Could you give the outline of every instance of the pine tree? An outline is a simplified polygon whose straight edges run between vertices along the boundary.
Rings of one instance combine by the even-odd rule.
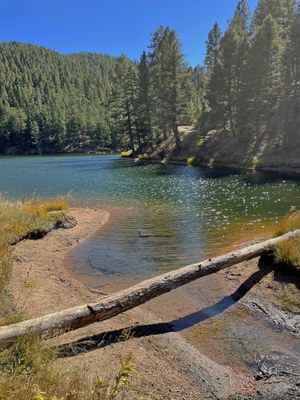
[[[175,31],[167,27],[160,26],[153,34],[151,43],[149,47],[150,51],[149,55],[150,63],[151,84],[153,92],[153,100],[156,106],[155,111],[156,122],[159,130],[163,132],[165,139],[169,128],[173,133],[177,149],[180,145],[180,140],[178,130],[178,126],[181,117],[184,112],[184,101],[181,89],[184,72],[184,68],[183,55],[180,49],[181,46]]]
[[[288,36],[287,44],[283,56],[283,74],[284,94],[282,104],[282,118],[284,118],[286,122],[286,131],[293,137],[293,133],[297,131],[300,121],[299,117],[300,113],[300,35],[300,3],[294,11],[292,20]]]
[[[278,25],[279,34],[282,40],[286,40],[288,35],[289,27],[293,11],[293,8],[295,4],[295,0],[259,0],[255,11],[253,16],[252,23],[252,29],[254,34],[258,32],[263,23],[264,19],[270,14],[275,21]]]
[[[143,146],[153,145],[153,136],[152,109],[151,95],[150,78],[150,72],[148,59],[145,51],[141,54],[141,58],[138,67],[138,118],[139,132],[143,139]]]
[[[223,91],[222,100],[223,107],[224,127],[229,120],[230,130],[235,135],[238,116],[243,115],[243,104],[242,89],[244,84],[243,80],[243,76],[249,44],[250,35],[249,30],[249,18],[250,14],[248,5],[246,0],[240,0],[236,8],[233,19],[230,22],[229,27],[226,31],[221,41],[221,70],[222,80],[221,91]]]
[[[59,151],[72,144],[75,148],[79,143],[97,146],[100,142],[100,136],[98,144],[94,134],[96,126],[101,126],[101,132],[104,131],[104,112],[103,102],[111,90],[111,74],[115,61],[113,57],[105,56],[100,54],[84,53],[65,55],[37,46],[14,42],[0,44],[0,107],[6,116],[0,122],[0,152],[8,151],[11,146],[18,152],[45,151],[52,150]],[[21,131],[13,133],[19,125]],[[108,138],[107,145],[112,144]]]
[[[137,141],[138,152],[141,147],[139,132],[137,128],[137,108],[138,86],[138,79],[136,67],[133,64],[124,54],[117,59],[115,67],[112,94],[111,99],[112,117],[114,121],[115,129],[115,133],[121,142],[126,143],[128,142],[133,154],[135,153],[136,147],[135,145]]]
[[[222,34],[218,24],[216,22],[213,27],[209,33],[208,32],[208,37],[206,43],[206,54],[204,63],[206,68],[206,71],[210,72],[214,70],[219,64],[220,62],[220,44],[222,36]]]
[[[256,130],[260,130],[267,125],[276,113],[280,98],[282,85],[281,76],[281,61],[283,46],[280,34],[280,30],[276,21],[269,13],[263,21],[254,38],[248,56],[245,88],[248,106],[248,121],[255,126]]]
[[[221,42],[222,34],[219,27],[216,22],[213,27],[209,33],[206,43],[206,48],[205,65],[208,78],[206,97],[209,108],[209,116],[212,126],[217,127],[220,122],[222,111],[221,87],[222,83],[221,56]]]

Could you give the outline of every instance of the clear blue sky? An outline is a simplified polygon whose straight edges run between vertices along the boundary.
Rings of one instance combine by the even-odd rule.
[[[65,53],[84,51],[100,52],[117,56],[123,53],[134,59],[139,59],[142,51],[147,49],[150,39],[150,35],[160,25],[168,26],[176,30],[182,43],[182,48],[188,62],[193,65],[202,63],[205,50],[205,39],[214,22],[218,22],[223,31],[226,26],[227,22],[232,16],[238,0],[0,0],[0,13],[1,17],[0,34],[0,41],[18,41],[38,44]],[[257,4],[257,0],[247,0],[252,12]]]

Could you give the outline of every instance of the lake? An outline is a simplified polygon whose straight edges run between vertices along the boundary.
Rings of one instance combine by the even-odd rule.
[[[155,164],[139,165],[128,159],[121,159],[118,155],[95,156],[75,156],[58,156],[4,157],[0,158],[0,192],[2,196],[13,198],[38,196],[43,197],[72,194],[72,204],[77,205],[102,207],[112,210],[117,217],[114,223],[109,226],[80,250],[80,259],[86,259],[86,253],[90,254],[89,261],[96,269],[100,259],[102,265],[109,265],[109,272],[113,275],[151,276],[190,263],[198,261],[205,256],[213,255],[222,243],[232,243],[233,237],[240,238],[242,230],[263,226],[283,215],[292,207],[300,203],[300,182],[292,179],[283,179],[274,174],[250,171],[245,173],[219,168],[191,168],[184,166]]]
[[[115,155],[95,156],[78,155],[64,156],[36,156],[0,157],[0,193],[7,198],[47,197],[72,193],[72,205],[109,209],[112,214],[111,222],[71,252],[66,262],[71,269],[91,286],[110,292],[131,285],[148,277],[195,262],[219,252],[260,232],[289,210],[300,203],[300,181],[289,177],[282,178],[278,174],[254,171],[241,172],[222,168],[192,168],[185,166],[158,164],[138,164]],[[294,364],[300,356],[299,342],[287,332],[276,329],[266,320],[254,316],[236,307],[230,308],[235,303],[222,280],[217,276],[209,276],[165,296],[163,303],[157,299],[149,304],[150,309],[162,318],[171,321],[174,330],[183,331],[187,338],[197,333],[207,324],[213,331],[216,327],[211,317],[218,316],[219,345],[225,335],[234,339],[225,345],[221,362],[232,362],[253,367],[250,355],[254,350],[271,357],[275,355]],[[200,336],[199,343],[194,343],[205,353],[207,342]]]

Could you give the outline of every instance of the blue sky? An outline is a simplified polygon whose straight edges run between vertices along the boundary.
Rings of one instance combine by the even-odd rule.
[[[141,52],[146,49],[150,41],[150,35],[160,25],[168,26],[176,30],[182,43],[182,49],[188,62],[192,65],[201,64],[205,53],[205,41],[208,33],[215,21],[224,29],[232,16],[238,0],[0,0],[0,13],[1,17],[0,36],[0,41],[18,41],[38,44],[65,53],[84,51],[100,52],[117,56],[123,53],[134,59],[139,59]],[[258,0],[247,0],[252,11],[255,7]]]

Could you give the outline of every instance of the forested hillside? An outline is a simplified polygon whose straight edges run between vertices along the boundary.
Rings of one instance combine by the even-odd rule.
[[[97,148],[104,147],[130,149],[134,155],[155,150],[161,141],[169,138],[174,141],[175,152],[180,153],[181,139],[178,130],[179,125],[196,125],[202,137],[195,145],[194,152],[200,152],[200,158],[215,157],[226,160],[231,147],[233,154],[232,161],[242,162],[241,154],[251,159],[269,149],[273,153],[284,154],[292,149],[297,157],[300,145],[300,6],[297,0],[259,0],[255,12],[251,16],[246,0],[239,0],[235,12],[223,34],[216,22],[208,34],[204,66],[191,67],[185,62],[180,43],[175,30],[161,26],[151,35],[149,46],[142,54],[139,61],[132,61],[125,54],[117,58],[99,54],[84,53],[65,55],[40,47],[12,42],[0,44],[0,152],[8,152],[16,149],[20,152],[72,151],[81,148]],[[205,135],[210,131],[215,131],[216,135]]]
[[[26,44],[12,42],[0,44],[0,152],[11,151],[24,153],[33,151],[37,152],[58,151],[82,142],[94,146],[106,145],[108,132],[104,106],[104,102],[110,91],[110,82],[115,61],[113,57],[100,54],[81,53],[69,55],[63,55],[42,47]]]

